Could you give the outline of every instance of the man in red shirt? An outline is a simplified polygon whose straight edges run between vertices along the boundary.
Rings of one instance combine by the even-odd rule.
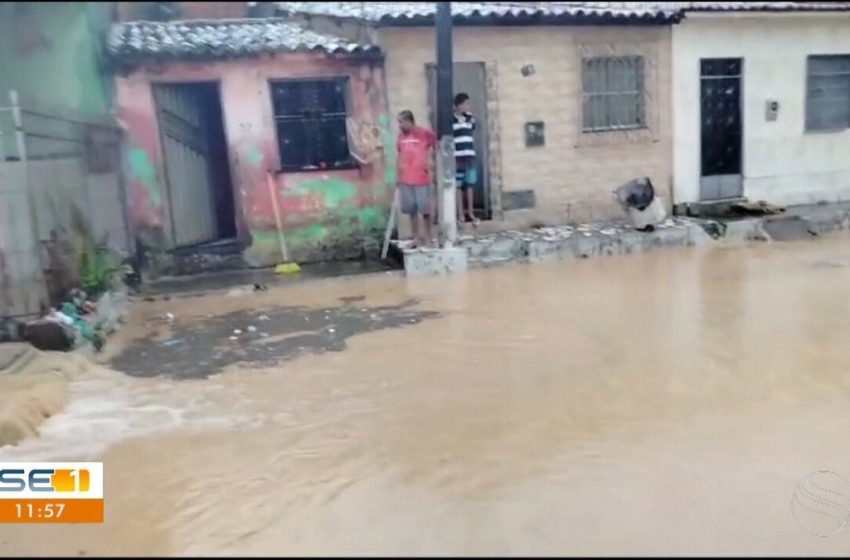
[[[398,177],[401,212],[410,216],[413,240],[421,246],[428,246],[431,242],[431,204],[430,195],[432,160],[432,151],[436,144],[436,137],[430,130],[416,125],[413,113],[406,109],[399,114],[398,121],[400,132],[397,141],[398,163]],[[422,220],[422,229],[419,225],[420,216]]]

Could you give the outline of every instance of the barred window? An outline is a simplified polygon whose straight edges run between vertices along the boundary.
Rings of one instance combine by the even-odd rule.
[[[346,124],[347,113],[346,94],[348,83],[346,78],[271,81],[272,98],[281,165],[284,170],[336,169],[352,167],[356,164],[350,155]]]
[[[589,132],[638,129],[645,127],[644,103],[644,58],[639,56],[625,56],[582,59],[583,104],[583,132]]]
[[[850,55],[830,55],[828,56],[809,56],[807,63],[806,129],[811,131],[824,130],[839,130],[850,128]]]

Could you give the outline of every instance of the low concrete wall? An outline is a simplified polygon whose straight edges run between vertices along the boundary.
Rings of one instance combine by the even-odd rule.
[[[516,230],[480,236],[461,236],[455,251],[465,251],[467,263],[465,267],[447,266],[445,249],[408,249],[405,242],[397,243],[404,254],[405,269],[408,275],[415,276],[437,274],[470,268],[487,267],[510,262],[539,262],[622,254],[643,253],[663,248],[706,245],[715,242],[697,220],[669,219],[652,232],[640,232],[620,224],[614,224],[547,227],[524,231]]]
[[[427,276],[453,273],[467,270],[469,260],[467,251],[461,247],[445,248],[421,250],[409,249],[404,251],[404,265],[405,273],[409,276]]]

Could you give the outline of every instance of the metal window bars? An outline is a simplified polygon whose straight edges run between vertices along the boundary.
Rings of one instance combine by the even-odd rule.
[[[806,130],[813,131],[820,131],[841,130],[850,128],[850,55],[824,55],[820,56],[809,56],[807,64],[806,115]]]
[[[643,56],[621,56],[617,57],[606,57],[586,58],[582,60],[582,84],[583,88],[582,111],[582,132],[595,132],[642,129],[646,127],[645,108],[645,93],[644,60]]]

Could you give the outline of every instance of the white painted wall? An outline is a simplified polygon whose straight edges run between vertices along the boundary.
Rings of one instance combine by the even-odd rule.
[[[751,200],[762,200],[783,205],[813,203],[820,201],[850,200],[850,130],[811,133],[805,131],[806,57],[815,54],[850,54],[850,15],[846,14],[692,14],[673,29],[672,41],[674,192],[675,204],[699,201],[700,157],[700,110],[699,63],[701,58],[743,57],[743,157],[744,195]],[[765,116],[765,102],[770,99],[778,100],[780,105],[778,119],[769,123]]]

